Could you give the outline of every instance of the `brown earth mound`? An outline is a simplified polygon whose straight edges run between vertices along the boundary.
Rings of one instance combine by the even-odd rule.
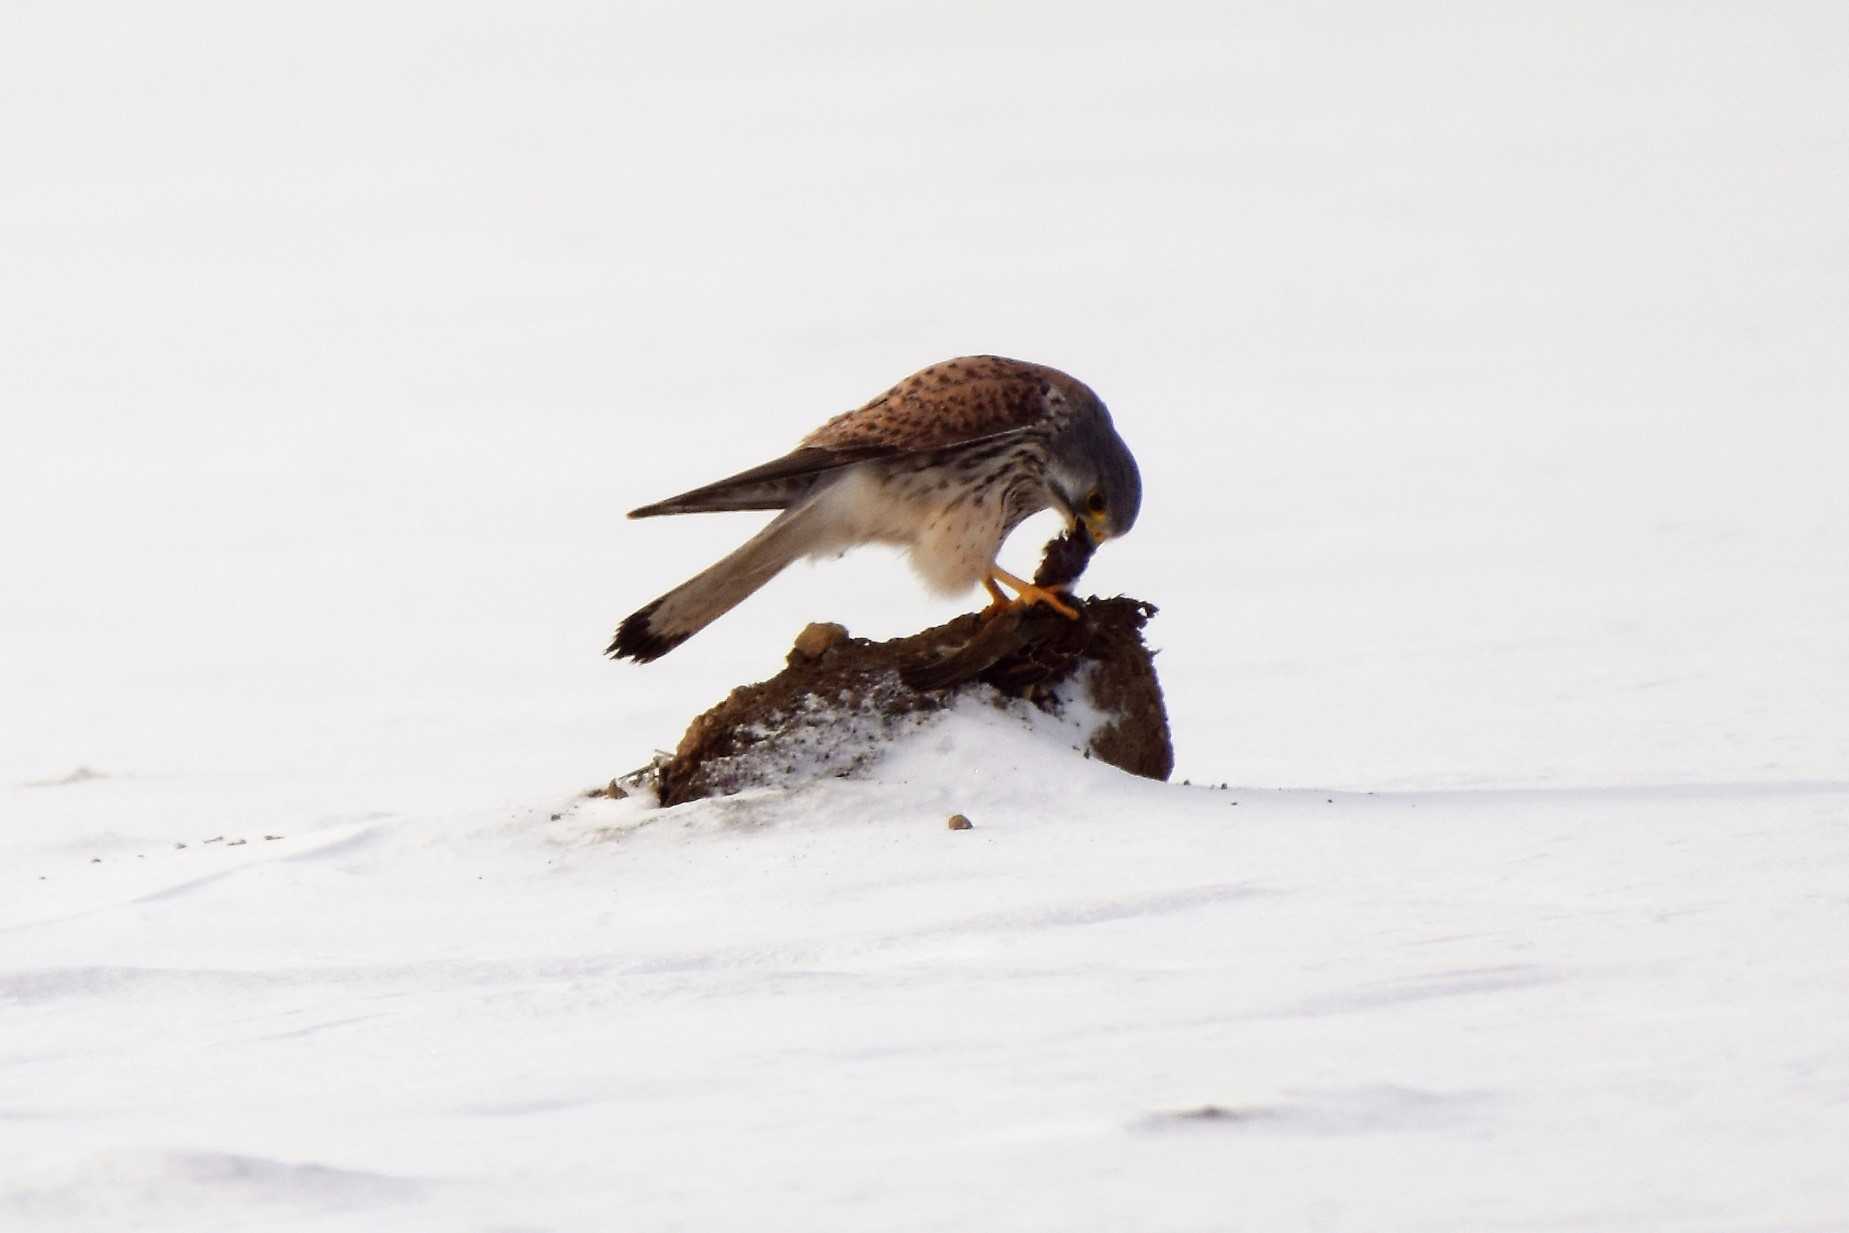
[[[1080,614],[1074,621],[1043,606],[1005,611],[985,620],[972,613],[912,636],[879,643],[851,637],[840,625],[811,625],[798,636],[785,670],[769,680],[741,687],[690,725],[674,756],[656,771],[662,805],[810,778],[850,775],[876,758],[892,738],[969,694],[1006,706],[1014,698],[1056,712],[1082,701],[1103,715],[1085,753],[1136,774],[1165,780],[1173,767],[1172,749],[1162,694],[1141,630],[1156,609],[1142,600],[1119,597],[1070,601]]]

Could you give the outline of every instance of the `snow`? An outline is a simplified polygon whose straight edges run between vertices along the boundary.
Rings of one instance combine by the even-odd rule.
[[[979,705],[947,715],[861,781],[828,781],[662,811],[644,801],[562,800],[519,811],[333,821],[270,841],[110,854],[99,869],[62,865],[9,911],[9,938],[29,926],[31,965],[6,977],[13,1034],[9,1217],[50,1227],[187,1226],[202,1202],[231,1225],[572,1228],[611,1212],[627,1227],[1424,1227],[1805,1227],[1841,1209],[1840,1134],[1849,1082],[1840,933],[1849,856],[1845,785],[1355,794],[1156,785],[1062,753],[1055,737]]]
[[[292,13],[199,1],[21,8],[0,51],[2,248],[0,660],[0,1229],[1816,1229],[1849,1227],[1849,962],[1849,500],[1840,476],[1849,374],[1841,6],[1493,10],[1411,5],[934,8],[806,2],[714,14],[662,5],[325,5]],[[808,620],[890,637],[953,615],[882,551],[794,570],[698,639],[646,669],[599,659],[615,621],[743,538],[754,515],[624,523],[623,510],[758,461],[925,362],[986,350],[1064,366],[1102,392],[1145,474],[1139,526],[1093,560],[1088,585],[1148,597],[1180,759],[1175,784],[1139,782],[1071,754],[1069,732],[978,706],[921,727],[864,776],[667,809],[580,794],[645,762],[734,684],[768,675]],[[1031,569],[1046,522],[1022,529],[1003,563]]]

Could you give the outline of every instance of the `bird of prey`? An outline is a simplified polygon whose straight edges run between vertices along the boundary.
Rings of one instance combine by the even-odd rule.
[[[929,590],[951,595],[981,584],[994,600],[991,609],[1040,603],[1076,618],[1056,593],[1003,571],[995,559],[1005,537],[1027,517],[1051,506],[1098,543],[1129,531],[1138,515],[1142,491],[1138,469],[1101,400],[1084,384],[1053,368],[991,355],[951,359],[921,370],[859,408],[838,415],[804,438],[794,451],[757,467],[629,513],[630,518],[724,510],[780,510],[778,516],[734,552],[624,619],[606,653],[642,663],[657,659],[734,607],[798,558],[837,555],[856,544],[883,543],[904,547]],[[999,583],[1019,593],[1011,601]]]

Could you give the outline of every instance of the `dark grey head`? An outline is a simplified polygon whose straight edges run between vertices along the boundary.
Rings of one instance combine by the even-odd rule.
[[[1141,503],[1141,478],[1134,458],[1115,430],[1104,404],[1089,390],[1075,382],[1067,394],[1077,409],[1066,427],[1051,440],[1047,481],[1056,501],[1064,505],[1064,513],[1086,526],[1096,544],[1128,532],[1135,523]]]

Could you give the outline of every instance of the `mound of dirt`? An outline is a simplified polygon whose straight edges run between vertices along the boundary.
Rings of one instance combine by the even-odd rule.
[[[674,756],[656,770],[662,805],[812,778],[850,775],[875,760],[893,739],[968,695],[1006,706],[1027,703],[1054,712],[1088,706],[1097,716],[1086,754],[1150,779],[1167,779],[1174,761],[1160,685],[1141,631],[1156,609],[1140,599],[1070,599],[1080,615],[1075,621],[1042,606],[1004,611],[985,620],[974,613],[911,636],[880,643],[853,637],[840,625],[811,625],[798,636],[784,671],[768,680],[742,687],[691,723]]]

